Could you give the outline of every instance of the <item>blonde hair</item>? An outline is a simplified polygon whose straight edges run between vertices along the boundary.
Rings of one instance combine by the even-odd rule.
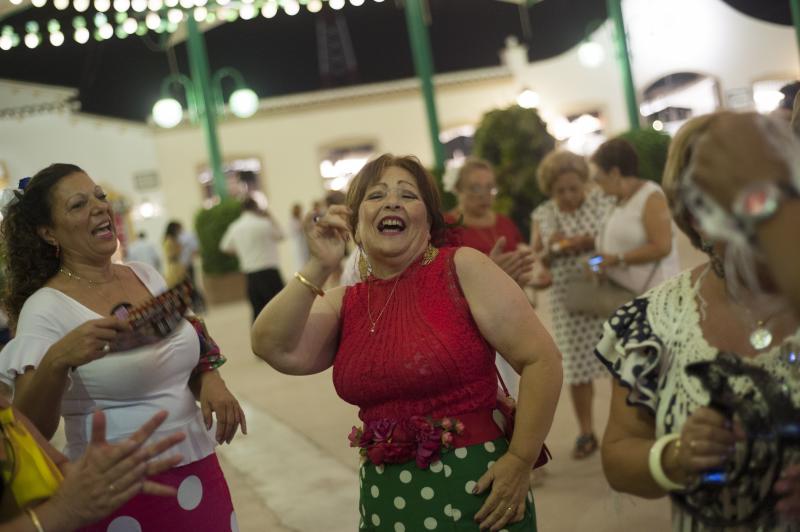
[[[537,172],[537,181],[540,191],[547,196],[551,196],[552,188],[556,180],[562,175],[569,172],[574,172],[584,182],[588,181],[589,175],[589,168],[585,158],[567,150],[555,150],[546,155],[539,165]]]
[[[483,159],[475,157],[469,157],[459,169],[457,175],[454,185],[454,190],[459,191],[464,179],[468,175],[473,171],[478,169],[490,171],[494,176],[494,169],[491,163]]]
[[[691,216],[687,209],[683,206],[679,191],[681,185],[686,174],[686,170],[690,163],[695,142],[709,127],[718,114],[709,114],[689,119],[678,131],[670,144],[662,181],[662,187],[666,196],[674,219],[679,228],[687,235],[694,246],[700,250],[702,239],[693,226]]]

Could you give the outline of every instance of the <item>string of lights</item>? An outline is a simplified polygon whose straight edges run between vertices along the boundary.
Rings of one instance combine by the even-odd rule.
[[[56,47],[65,43],[68,34],[77,44],[85,44],[91,39],[102,41],[115,37],[123,39],[133,35],[142,36],[149,32],[172,33],[190,16],[197,22],[214,23],[218,21],[231,22],[239,19],[250,20],[260,16],[270,19],[282,12],[289,16],[295,16],[303,7],[312,13],[320,12],[326,4],[330,9],[339,10],[346,6],[347,0],[31,0],[35,8],[45,7],[48,1],[60,12],[72,8],[77,14],[72,19],[70,28],[61,26],[65,23],[52,18],[45,23],[34,20],[27,21],[22,29],[6,24],[0,30],[0,51],[10,50],[21,45],[33,49],[46,42]],[[354,6],[362,6],[367,0],[348,0]],[[85,14],[90,8],[94,8],[95,16]],[[24,0],[9,0],[16,5]],[[372,0],[379,3],[385,0]],[[44,33],[48,36],[45,42]]]
[[[80,110],[80,103],[76,97],[73,96],[57,101],[33,104],[9,108],[0,108],[0,119],[11,119],[22,118],[37,115],[68,111],[72,112]]]

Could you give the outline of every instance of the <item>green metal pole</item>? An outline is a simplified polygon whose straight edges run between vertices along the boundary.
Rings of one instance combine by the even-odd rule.
[[[187,44],[191,75],[194,86],[194,99],[197,109],[197,113],[203,128],[208,152],[210,168],[213,176],[215,193],[224,199],[227,195],[227,188],[222,168],[222,160],[220,146],[217,133],[216,112],[214,97],[210,82],[209,65],[203,37],[199,30],[193,17],[189,16],[187,20],[188,37]]]
[[[416,73],[420,80],[425,103],[430,136],[435,160],[436,169],[441,172],[444,168],[444,150],[439,138],[439,126],[437,114],[433,82],[433,66],[428,33],[423,18],[421,0],[406,0],[405,5],[406,18]]]
[[[627,40],[627,34],[625,28],[622,10],[622,0],[607,0],[607,11],[613,22],[615,27],[615,37],[618,59],[622,73],[626,100],[626,104],[630,126],[632,130],[636,130],[640,129],[640,115],[638,107]]]
[[[798,47],[798,51],[800,54],[800,0],[790,0],[790,4],[793,22],[795,29]]]

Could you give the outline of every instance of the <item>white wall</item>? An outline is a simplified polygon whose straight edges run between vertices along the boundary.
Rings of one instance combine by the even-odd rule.
[[[97,182],[112,188],[124,196],[135,205],[144,198],[153,198],[159,202],[161,191],[144,194],[135,191],[133,175],[140,172],[158,171],[154,135],[146,125],[63,111],[59,113],[41,114],[18,119],[10,118],[0,119],[0,159],[4,162],[10,178],[10,184],[14,186],[20,178],[32,175],[39,170],[54,162],[72,163],[82,167]],[[11,82],[0,81],[0,104],[4,108],[58,101],[75,92],[69,89],[54,89]],[[134,220],[134,230],[148,232],[148,238],[158,243],[165,224],[163,216],[147,220]]]

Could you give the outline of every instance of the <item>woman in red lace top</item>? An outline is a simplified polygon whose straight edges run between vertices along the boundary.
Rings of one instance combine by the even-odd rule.
[[[528,474],[538,456],[551,424],[561,386],[560,355],[518,286],[485,255],[471,248],[435,247],[443,244],[445,227],[436,184],[416,158],[384,155],[368,163],[355,178],[349,190],[347,206],[332,207],[323,218],[307,221],[306,228],[311,258],[289,284],[262,310],[252,329],[253,351],[279,371],[294,375],[314,374],[333,366],[334,383],[341,398],[360,407],[361,426],[350,431],[350,442],[365,458],[360,470],[360,530],[394,531],[506,529],[512,531],[529,531],[537,529]],[[491,415],[497,403],[497,384],[493,362],[497,349],[522,376],[516,429],[509,443]],[[351,234],[363,254],[361,283],[324,292],[319,288],[340,262]]]

